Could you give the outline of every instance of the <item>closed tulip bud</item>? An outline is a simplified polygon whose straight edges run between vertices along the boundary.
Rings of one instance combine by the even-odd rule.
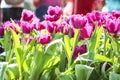
[[[87,46],[84,44],[80,46],[76,46],[73,54],[73,59],[76,59],[79,53],[81,55],[87,52]]]

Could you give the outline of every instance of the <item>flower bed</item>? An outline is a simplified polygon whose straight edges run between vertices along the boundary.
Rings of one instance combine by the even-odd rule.
[[[97,11],[94,11],[84,16],[82,15],[73,15],[69,17],[63,16],[62,13],[62,9],[59,7],[52,7],[50,6],[46,15],[44,16],[45,20],[41,21],[37,18],[33,12],[27,10],[23,10],[21,19],[19,20],[12,20],[11,18],[11,21],[4,22],[0,28],[0,36],[5,36],[0,41],[0,42],[4,48],[4,53],[0,54],[0,79],[3,80],[119,80],[120,78],[120,40],[119,36],[120,28],[120,12],[118,11],[114,11],[111,13],[105,13]]]

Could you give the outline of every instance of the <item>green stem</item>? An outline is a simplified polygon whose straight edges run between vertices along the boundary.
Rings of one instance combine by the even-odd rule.
[[[107,36],[105,31],[105,35],[104,46],[104,50],[103,54],[105,57],[106,53],[106,48]]]
[[[76,29],[75,32],[75,36],[73,37],[75,37],[73,42],[72,51],[71,57],[68,63],[68,67],[71,65],[72,59],[73,54],[76,46],[78,42],[79,34],[79,29]]]

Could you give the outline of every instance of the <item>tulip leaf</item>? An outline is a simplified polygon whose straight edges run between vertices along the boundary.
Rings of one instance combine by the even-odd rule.
[[[10,77],[10,79],[18,79],[19,77],[18,65],[16,64],[9,64],[7,70],[8,73]]]
[[[95,31],[94,31],[92,36],[90,40],[89,51],[89,58],[93,60],[94,59],[94,55],[95,53],[98,49],[100,42],[101,35],[103,31],[103,27],[100,27],[96,26]]]
[[[56,44],[60,44],[64,46],[64,44],[62,40],[63,39],[57,39],[53,41],[48,44],[45,49],[45,54],[49,49],[50,48],[52,47],[50,46],[54,46]]]
[[[5,80],[5,75],[7,66],[7,62],[0,62],[0,80]]]
[[[70,61],[72,56],[72,52],[71,48],[70,39],[69,37],[65,35],[64,37],[64,41],[65,45],[66,55],[68,59],[68,61]]]
[[[95,54],[94,59],[94,60],[98,60],[103,61],[111,62],[113,61],[105,56],[99,54]]]
[[[75,65],[75,71],[76,79],[79,80],[89,80],[89,78],[93,70],[93,68],[85,65],[84,65],[79,64]]]
[[[22,75],[22,61],[23,51],[20,47],[20,44],[19,37],[15,32],[15,31],[10,28],[10,31],[12,35],[13,42],[13,46],[16,56],[16,60],[18,64],[20,75]]]
[[[5,48],[6,53],[9,49],[10,51],[11,46],[10,42],[11,44],[10,39],[11,41],[10,36],[10,34],[8,32],[4,31],[4,45],[3,45]],[[8,47],[8,45],[9,45],[9,46]]]
[[[109,78],[109,80],[120,80],[120,74],[119,74],[112,72],[111,71]]]
[[[60,80],[74,80],[73,76],[70,74],[66,75],[64,75],[60,77]]]

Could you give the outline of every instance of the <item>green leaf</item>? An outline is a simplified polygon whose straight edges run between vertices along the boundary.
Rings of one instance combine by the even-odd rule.
[[[3,45],[4,47],[6,52],[10,50],[11,48],[11,42],[10,33],[5,31],[4,32],[4,41]]]
[[[60,80],[74,80],[73,76],[70,74],[66,75],[64,75],[60,77]]]
[[[95,54],[94,59],[95,60],[104,61],[111,62],[113,61],[105,56],[99,54]]]
[[[97,50],[98,50],[100,41],[101,35],[103,31],[103,27],[100,27],[96,26],[96,28],[91,38],[89,44],[90,42],[89,49],[89,58],[93,60],[94,59],[94,55]]]
[[[20,48],[20,42],[19,37],[15,32],[15,31],[10,28],[10,32],[11,32],[14,45],[14,49],[16,50],[19,46]]]
[[[120,74],[119,74],[112,72],[111,71],[109,78],[109,80],[120,80]]]
[[[63,39],[58,39],[54,40],[48,44],[45,48],[45,53],[48,52],[49,48],[51,48],[51,46],[53,46],[57,44],[60,44],[64,46],[64,44],[62,40]]]
[[[10,77],[10,79],[18,79],[19,77],[18,65],[16,64],[9,64],[7,70],[8,73]]]
[[[22,75],[22,61],[23,51],[20,47],[20,42],[19,37],[16,33],[15,31],[10,28],[10,31],[12,35],[13,43],[13,48],[15,52],[16,56],[16,60],[18,65],[20,75],[19,77],[21,80],[23,76]]]
[[[76,79],[79,80],[88,80],[93,70],[93,68],[85,65],[77,64],[75,67],[75,71]]]
[[[4,80],[6,71],[7,66],[7,62],[0,62],[0,80]]]
[[[64,40],[65,46],[66,54],[69,64],[71,64],[72,51],[71,47],[72,47],[70,43],[70,38],[66,35],[64,36]]]

